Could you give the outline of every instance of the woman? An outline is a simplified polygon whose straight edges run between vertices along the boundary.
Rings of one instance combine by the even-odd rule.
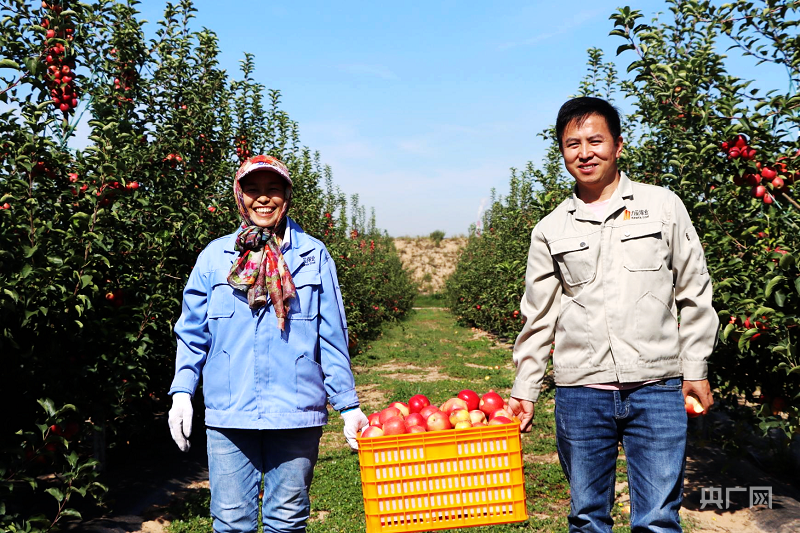
[[[192,412],[191,398],[202,375],[208,443],[211,508],[215,532],[256,531],[260,483],[264,481],[262,517],[265,532],[304,531],[310,508],[308,495],[323,425],[327,423],[327,402],[343,414],[347,443],[356,450],[356,435],[368,422],[359,407],[349,360],[346,320],[334,263],[323,244],[307,234],[286,214],[291,203],[292,183],[287,167],[276,158],[260,155],[243,162],[234,179],[233,192],[242,221],[241,227],[234,233],[211,242],[199,256],[183,294],[182,314],[175,326],[177,340],[176,373],[169,393],[174,397],[169,419],[171,435],[182,451],[188,451]]]

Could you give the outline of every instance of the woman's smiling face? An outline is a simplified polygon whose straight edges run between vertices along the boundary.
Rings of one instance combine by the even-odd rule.
[[[287,184],[284,178],[276,172],[266,170],[253,172],[241,179],[240,184],[243,194],[244,205],[251,221],[256,225],[262,227],[274,227],[279,223],[281,213],[286,202],[286,188]]]

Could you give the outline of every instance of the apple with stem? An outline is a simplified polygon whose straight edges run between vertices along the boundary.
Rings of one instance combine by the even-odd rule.
[[[426,423],[426,428],[429,432],[447,430],[453,428],[448,418],[448,415],[441,411],[437,411],[432,414],[427,418]]]
[[[426,420],[432,414],[438,411],[439,411],[438,407],[433,405],[429,405],[422,409],[419,414]]]

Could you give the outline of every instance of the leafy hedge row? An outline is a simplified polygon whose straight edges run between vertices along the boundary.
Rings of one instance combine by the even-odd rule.
[[[134,1],[96,0],[90,3],[57,1],[14,2],[12,8],[0,7],[0,287],[0,349],[3,365],[0,404],[10,406],[0,422],[0,530],[48,530],[70,514],[74,497],[98,493],[96,459],[102,462],[104,450],[151,427],[154,414],[166,412],[175,348],[172,326],[180,313],[181,293],[199,251],[210,241],[237,228],[237,214],[230,192],[230,179],[242,159],[260,152],[283,158],[293,175],[295,199],[290,214],[311,234],[325,241],[338,266],[355,354],[362,341],[376,336],[382,324],[408,312],[414,291],[388,238],[367,222],[356,200],[349,207],[317,155],[300,145],[298,127],[280,107],[280,93],[267,91],[253,80],[253,57],[244,56],[241,79],[233,80],[219,67],[217,39],[211,30],[192,30],[192,1],[168,4],[155,38],[146,42]],[[80,114],[89,118],[88,147],[79,150],[69,149]]]

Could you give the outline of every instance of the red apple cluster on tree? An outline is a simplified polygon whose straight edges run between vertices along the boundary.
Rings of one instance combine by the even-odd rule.
[[[46,78],[54,106],[66,115],[72,113],[79,103],[78,92],[74,79],[75,59],[68,54],[67,49],[62,42],[52,42],[56,40],[72,41],[74,32],[66,16],[60,16],[62,6],[43,4],[43,8],[53,11],[55,18],[60,20],[59,25],[54,25],[51,29],[51,20],[46,18],[41,21],[42,27],[46,28],[46,35],[44,56],[44,61],[47,66],[47,73]]]
[[[115,57],[114,61],[119,71],[118,77],[114,78],[114,90],[118,92],[117,99],[117,106],[121,107],[124,102],[133,102],[133,98],[129,94],[133,89],[138,76],[136,70],[132,67],[133,63],[128,61],[124,61],[118,57],[118,50],[114,48],[109,51],[110,55]]]
[[[514,423],[520,423],[510,411],[506,402],[501,396],[492,390],[481,396],[471,390],[466,389],[459,392],[457,397],[448,399],[439,407],[432,405],[426,396],[420,394],[412,396],[407,403],[395,402],[381,411],[368,415],[369,425],[362,432],[361,438],[365,438],[412,433],[419,433]]]
[[[250,149],[249,144],[245,136],[241,135],[235,142],[236,152],[240,160],[244,160],[250,157],[251,152]]]
[[[797,173],[790,172],[786,164],[781,162],[774,163],[763,163],[759,161],[755,163],[755,169],[749,166],[744,169],[744,173],[734,175],[733,182],[737,185],[751,187],[751,194],[754,198],[761,199],[767,206],[775,202],[775,195],[786,194],[788,190],[788,185],[794,183]],[[728,160],[741,159],[747,161],[753,161],[757,153],[756,149],[747,144],[747,138],[740,133],[735,139],[721,143],[721,150],[727,154]]]
[[[762,316],[760,320],[752,320],[748,317],[740,318],[732,315],[729,320],[729,324],[732,324],[737,327],[743,327],[745,330],[754,329],[760,330],[757,333],[753,334],[750,338],[753,343],[765,332],[768,332],[770,329],[767,316]]]

